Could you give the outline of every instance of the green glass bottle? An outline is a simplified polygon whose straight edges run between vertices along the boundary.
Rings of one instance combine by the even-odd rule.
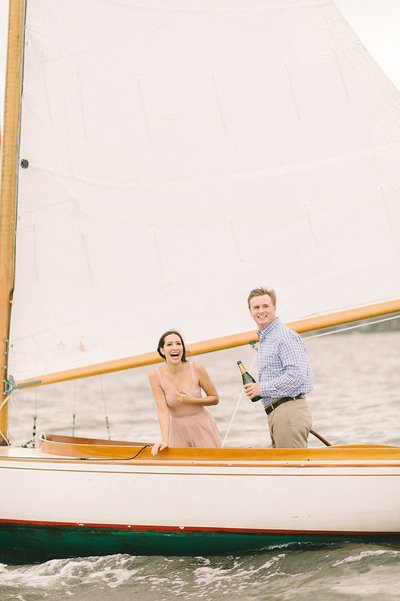
[[[242,376],[242,380],[244,385],[248,383],[255,383],[256,381],[246,369],[241,361],[237,361],[237,364],[239,368],[240,372]],[[253,403],[261,399],[261,396],[256,396],[250,399]]]

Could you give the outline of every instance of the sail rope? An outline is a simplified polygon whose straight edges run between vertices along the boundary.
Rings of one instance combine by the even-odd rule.
[[[76,380],[74,380],[73,383],[73,402],[72,421],[72,436],[76,435],[75,434],[76,418]]]
[[[30,447],[35,448],[36,444],[36,433],[37,411],[37,391],[35,391],[34,415],[33,420],[33,426],[32,437],[29,441],[24,444],[21,444],[22,447],[26,448]],[[10,391],[4,399],[0,406],[0,412],[7,402],[11,406],[12,398],[11,395],[12,390],[16,389],[16,387],[10,387],[9,389]],[[2,431],[0,431],[0,436],[7,446],[11,446],[10,439],[6,437]],[[14,411],[14,416],[15,414],[19,427],[21,424],[17,411]],[[15,403],[12,406],[15,410]]]
[[[36,435],[37,413],[37,391],[35,388],[34,395],[34,411],[33,420],[32,433],[32,437],[29,441],[22,445],[23,448],[35,448],[36,446]]]
[[[102,398],[103,402],[104,412],[104,417],[106,426],[106,430],[107,434],[109,440],[111,440],[110,424],[108,414],[103,384],[103,379],[101,375],[100,377],[100,382]]]
[[[103,383],[103,379],[100,374],[99,382],[100,380],[101,396],[103,405],[104,413],[104,417],[106,429],[108,440],[111,440],[111,434],[110,423],[107,406]],[[75,436],[76,425],[77,411],[77,395],[76,380],[74,380],[73,383],[72,408],[72,414],[71,435]]]
[[[373,321],[369,321],[368,323],[364,323],[345,327],[333,330],[326,332],[322,332],[304,337],[307,340],[320,337],[348,331],[354,329],[366,327],[371,325],[380,323],[397,319],[400,319],[400,314],[391,317]]]
[[[4,434],[0,429],[0,434],[1,438],[7,446],[10,446],[10,442],[8,438],[4,435]],[[0,412],[6,404],[7,403],[10,401],[10,394],[8,394],[4,399],[0,406]]]
[[[231,427],[235,418],[240,404],[242,399],[245,395],[245,393],[244,388],[242,388],[237,400],[236,404],[229,423],[224,437],[221,445],[223,448],[230,432]],[[255,354],[252,361],[250,366],[249,371],[252,372],[257,356],[257,354]],[[257,350],[256,345],[253,342],[251,345],[256,352]]]

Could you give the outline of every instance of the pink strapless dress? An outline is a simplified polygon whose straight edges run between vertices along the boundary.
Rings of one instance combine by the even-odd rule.
[[[160,385],[164,392],[167,404],[170,410],[170,434],[168,443],[170,447],[191,447],[214,448],[221,447],[220,438],[218,428],[214,419],[204,406],[198,405],[186,405],[179,402],[176,396],[176,389],[169,384],[162,375],[160,368],[156,368],[156,372],[159,380]],[[194,396],[201,398],[201,390],[193,364],[189,362],[190,369],[192,378],[190,392]]]

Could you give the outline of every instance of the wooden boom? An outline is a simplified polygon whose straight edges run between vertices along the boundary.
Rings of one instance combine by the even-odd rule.
[[[24,388],[43,385],[113,372],[157,363],[163,361],[156,352],[153,352],[86,366],[69,370],[61,371],[36,377],[26,381],[22,381],[17,384],[18,388]],[[400,299],[399,299],[344,311],[321,316],[317,316],[286,324],[291,328],[300,333],[331,327],[342,324],[375,317],[400,311]],[[254,330],[246,332],[193,343],[187,345],[189,354],[196,355],[237,347],[252,343],[258,340],[256,332]]]

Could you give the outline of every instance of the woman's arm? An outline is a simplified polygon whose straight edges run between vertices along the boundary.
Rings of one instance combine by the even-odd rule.
[[[170,420],[170,412],[166,402],[165,395],[160,385],[155,371],[152,371],[149,375],[149,380],[154,398],[156,402],[158,418],[161,432],[161,441],[154,444],[151,451],[153,455],[157,455],[158,451],[168,447]]]
[[[177,397],[180,402],[184,404],[196,404],[206,406],[215,405],[219,403],[219,399],[217,391],[206,369],[200,363],[193,363],[194,368],[201,388],[205,393],[206,396],[196,397],[189,394],[182,390],[177,390]]]

